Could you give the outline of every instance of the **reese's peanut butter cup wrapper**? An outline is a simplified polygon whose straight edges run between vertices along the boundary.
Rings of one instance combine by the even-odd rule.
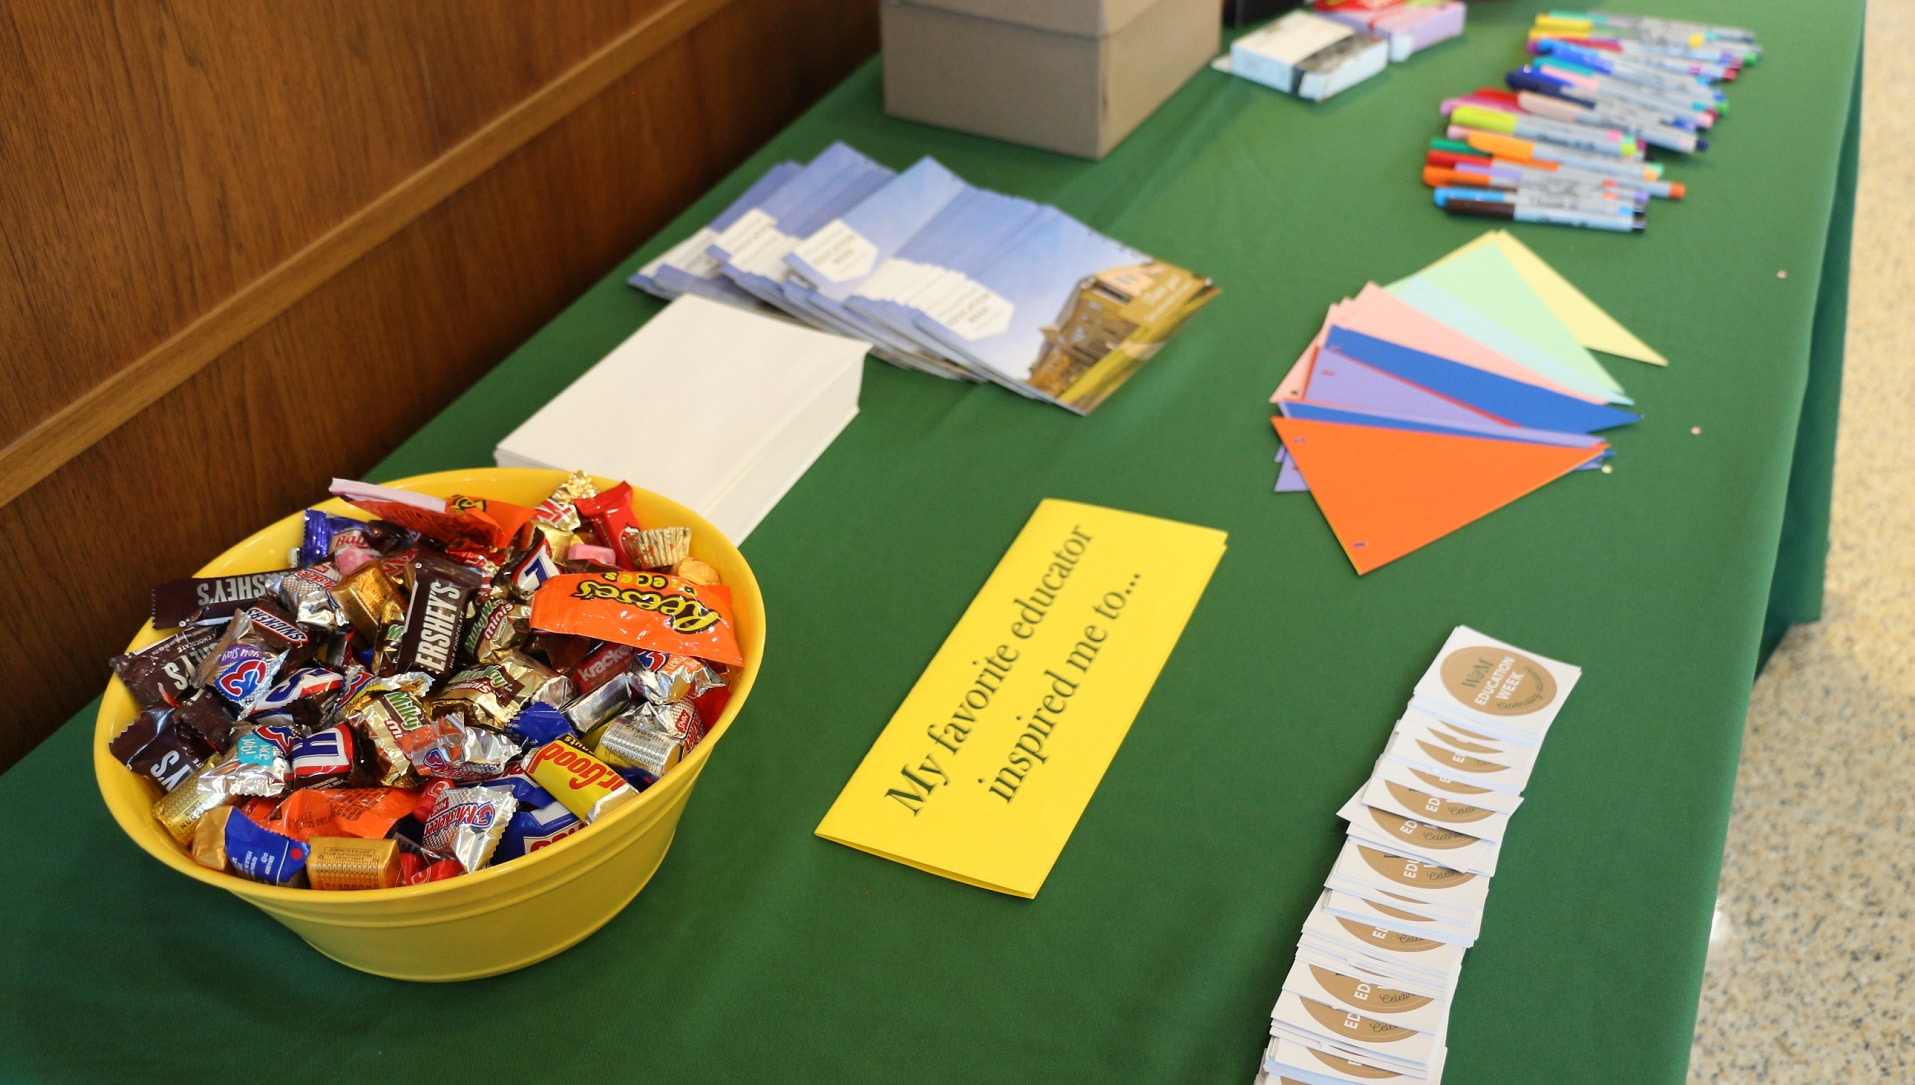
[[[613,767],[590,752],[575,738],[567,736],[540,746],[526,766],[528,775],[568,809],[589,823],[597,820],[624,803],[636,799],[638,793]]]
[[[681,526],[669,526],[642,530],[629,529],[623,534],[622,543],[626,556],[640,568],[654,570],[671,568],[689,557],[691,541],[691,529]]]
[[[205,814],[196,823],[190,845],[190,853],[195,862],[211,869],[224,872],[227,867],[225,844],[226,820],[237,813],[230,807],[220,807]]]
[[[345,891],[390,888],[399,884],[400,874],[399,848],[395,841],[354,837],[320,836],[309,840],[310,850],[306,860],[306,870],[310,885],[314,890]]]
[[[547,581],[533,597],[531,620],[533,630],[569,634],[626,644],[667,654],[681,654],[733,665],[743,663],[731,614],[730,590],[721,585],[696,585],[670,574],[650,572],[608,572],[559,575]]]

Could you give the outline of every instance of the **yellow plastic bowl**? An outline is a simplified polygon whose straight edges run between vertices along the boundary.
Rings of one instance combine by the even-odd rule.
[[[107,744],[136,714],[134,702],[117,678],[110,681],[100,705],[94,747],[96,778],[105,803],[126,834],[155,858],[194,880],[234,893],[290,928],[318,951],[345,965],[382,976],[419,981],[452,981],[484,977],[528,966],[573,946],[607,923],[645,886],[665,856],[684,806],[700,772],[746,700],[762,662],[765,620],[759,585],[738,549],[704,519],[683,506],[646,491],[634,490],[634,508],[644,525],[681,525],[693,528],[693,555],[717,568],[730,589],[744,665],[736,669],[730,703],[694,751],[637,799],[569,837],[498,867],[426,885],[381,890],[329,892],[269,886],[202,867],[155,821],[150,809],[161,795],[152,780],[136,775],[112,757]],[[483,469],[416,476],[389,485],[439,496],[460,493],[527,505],[541,502],[566,476],[564,472],[521,469]],[[198,571],[201,577],[285,568],[287,553],[302,542],[303,515],[295,513],[252,535]],[[161,638],[148,622],[128,647],[135,650]],[[364,514],[336,499],[314,507],[363,518]]]

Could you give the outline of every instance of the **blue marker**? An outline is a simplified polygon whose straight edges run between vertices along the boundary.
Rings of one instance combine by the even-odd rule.
[[[1636,212],[1633,207],[1583,192],[1556,191],[1534,188],[1498,189],[1490,188],[1440,187],[1434,190],[1434,201],[1439,208],[1446,208],[1449,200],[1475,201],[1507,204],[1520,207],[1552,209],[1633,218]]]

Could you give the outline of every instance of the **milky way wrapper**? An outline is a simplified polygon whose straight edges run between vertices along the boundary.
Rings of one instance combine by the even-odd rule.
[[[1431,714],[1478,733],[1533,749],[1539,747],[1581,674],[1580,667],[1531,653],[1464,626],[1457,626],[1413,691],[1413,703]]]
[[[721,585],[696,585],[669,574],[625,570],[561,575],[547,580],[533,596],[531,623],[533,630],[566,634],[616,642],[668,654],[680,654],[732,665],[743,664],[732,617],[730,590]]]

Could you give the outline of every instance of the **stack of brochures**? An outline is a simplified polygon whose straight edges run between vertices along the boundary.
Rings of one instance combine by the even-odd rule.
[[[1502,841],[1548,731],[1580,675],[1580,668],[1516,648],[1459,625],[1418,683],[1369,778],[1338,813],[1348,824],[1348,838],[1307,921],[1276,1005],[1258,1082],[1352,1082],[1439,1085],[1446,1057],[1449,1014],[1466,949],[1475,944]]]
[[[1214,61],[1212,67],[1311,101],[1322,101],[1383,71],[1389,62],[1401,62],[1430,46],[1463,34],[1467,7],[1459,0],[1320,0],[1313,10],[1294,11],[1234,41],[1228,54]]]
[[[1331,307],[1322,328],[1271,396],[1279,438],[1277,492],[1309,491],[1359,576],[1396,560],[1576,470],[1610,471],[1611,446],[1596,434],[1639,419],[1624,407],[1632,402],[1591,351],[1598,350],[1652,364],[1667,363],[1510,234],[1499,231],[1484,235],[1417,273],[1385,287],[1371,284]]]
[[[819,329],[873,343],[873,354],[893,364],[951,378],[994,382],[1027,396],[1087,414],[1161,348],[1170,335],[1218,292],[1209,281],[1104,236],[1054,207],[973,187],[929,157],[899,174],[838,142],[807,164],[777,164],[710,223],[637,271],[630,283],[662,298],[697,295],[723,302],[775,310]]]

